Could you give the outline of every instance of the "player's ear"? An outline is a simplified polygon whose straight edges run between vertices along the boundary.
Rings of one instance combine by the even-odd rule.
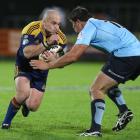
[[[79,24],[81,23],[81,20],[77,19],[76,23]]]
[[[42,25],[44,28],[45,24],[45,21],[43,19],[42,21]]]
[[[46,20],[42,20],[42,24],[45,29],[46,29]]]

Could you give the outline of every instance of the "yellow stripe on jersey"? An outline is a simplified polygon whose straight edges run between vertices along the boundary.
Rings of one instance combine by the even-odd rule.
[[[66,36],[63,34],[61,30],[60,30],[56,33],[59,35],[60,39],[59,43],[62,44],[66,44],[67,42]]]
[[[39,24],[32,26],[28,29],[27,34],[31,34],[34,30],[38,29],[40,26]]]
[[[40,30],[41,26],[41,21],[36,21],[29,23],[27,26],[26,25],[22,31],[22,34],[26,34],[33,35],[37,36],[40,32],[41,28]]]
[[[28,24],[28,25],[24,27],[22,31],[22,35],[26,34],[30,35],[37,36],[41,33],[43,38],[41,39],[44,44],[46,44],[47,40],[49,37],[47,37],[47,35],[45,31],[43,30],[42,25],[42,21],[35,21]],[[67,43],[67,41],[66,37],[60,29],[57,33],[59,37],[58,43],[59,45],[63,45]]]

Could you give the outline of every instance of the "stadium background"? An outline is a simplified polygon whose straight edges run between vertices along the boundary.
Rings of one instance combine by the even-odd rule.
[[[136,34],[139,39],[140,25],[140,11],[139,4],[140,6],[140,1],[118,0],[84,0],[72,0],[68,1],[64,0],[39,0],[35,1],[31,0],[23,0],[25,1],[13,0],[9,1],[5,0],[0,6],[0,57],[1,59],[7,57],[13,58],[14,57],[16,52],[19,45],[20,37],[20,32],[23,27],[30,22],[35,20],[39,20],[41,18],[43,11],[47,8],[58,8],[62,13],[64,17],[62,26],[62,30],[67,34],[69,42],[68,46],[70,47],[74,42],[75,40],[75,36],[70,23],[67,17],[69,13],[75,6],[79,5],[84,6],[89,9],[95,18],[111,20],[116,21],[126,27],[131,31]],[[94,49],[89,49],[85,55],[80,59],[83,60],[90,60],[94,59],[99,60],[103,60],[107,57],[106,56],[101,54],[100,52]]]
[[[31,113],[28,118],[23,118],[20,110],[14,119],[10,130],[6,131],[0,130],[0,140],[41,140],[80,140],[82,139],[91,140],[91,138],[79,138],[76,134],[89,127],[90,119],[90,101],[88,91],[90,84],[96,76],[103,64],[103,62],[92,62],[81,62],[70,65],[63,69],[52,70],[49,74],[47,85],[47,89],[42,103],[39,109],[36,113]],[[19,44],[21,30],[25,25],[34,20],[38,20],[41,16],[41,14],[45,8],[51,8],[53,7],[61,9],[66,15],[66,19],[68,14],[75,6],[79,5],[87,7],[92,12],[95,17],[102,19],[107,19],[116,21],[126,27],[140,38],[140,1],[124,0],[23,0],[25,1],[17,0],[4,0],[2,4],[0,4],[0,125],[2,122],[4,117],[10,100],[15,94],[15,87],[13,78],[14,72],[15,54]],[[130,81],[125,84],[120,86],[127,103],[134,113],[134,120],[125,130],[119,133],[113,133],[111,129],[116,120],[117,109],[110,100],[106,97],[106,109],[103,121],[103,140],[139,140],[140,128],[139,130],[140,122],[139,118],[140,114],[139,107],[140,103],[139,98],[140,100],[140,77],[134,82]],[[70,46],[75,42],[75,34],[68,20],[65,20],[64,20],[62,29],[67,34]],[[90,54],[88,50],[86,54],[81,60],[94,60],[98,61],[105,60],[106,56],[93,49]]]

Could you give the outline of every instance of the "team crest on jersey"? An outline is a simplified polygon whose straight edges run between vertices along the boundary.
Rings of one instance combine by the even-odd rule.
[[[27,39],[28,37],[28,35],[24,35],[24,39]]]
[[[82,33],[81,31],[78,35],[77,39],[82,39]]]
[[[29,43],[28,36],[29,35],[24,35],[22,43],[22,45],[27,45]]]
[[[23,45],[27,45],[29,42],[29,40],[27,39],[23,39],[22,44]]]

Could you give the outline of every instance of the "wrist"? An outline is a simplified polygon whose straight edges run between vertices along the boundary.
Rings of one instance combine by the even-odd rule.
[[[43,49],[41,50],[44,51],[46,50],[46,46],[43,46],[45,45],[41,43],[39,46]]]
[[[51,66],[53,66],[52,62],[48,62],[50,63],[47,63],[48,67],[48,69],[52,69],[53,67]]]

